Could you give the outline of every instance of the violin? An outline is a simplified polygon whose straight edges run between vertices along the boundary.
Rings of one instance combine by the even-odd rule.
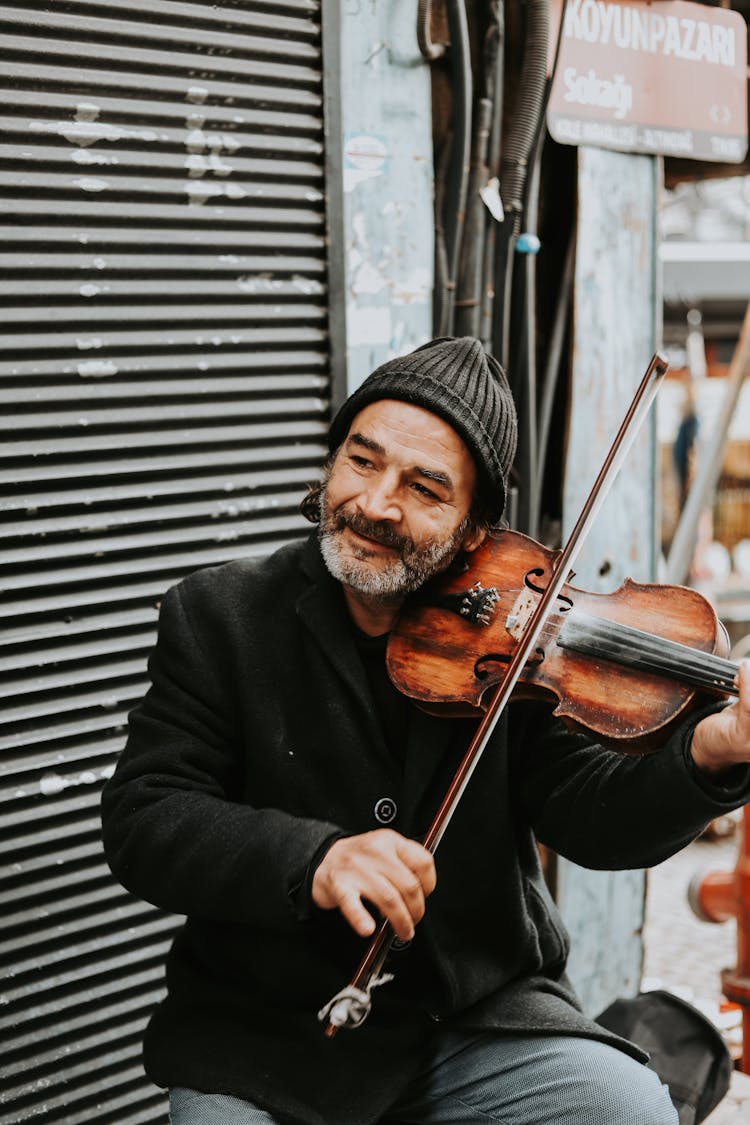
[[[688,587],[638,583],[628,579],[611,594],[586,592],[565,581],[521,672],[512,698],[548,698],[556,703],[554,713],[575,729],[585,729],[623,753],[642,753],[656,748],[704,697],[738,694],[734,682],[738,666],[727,659],[730,639],[707,598]],[[464,571],[439,578],[406,604],[389,639],[386,658],[389,675],[396,687],[425,709],[442,715],[481,715],[505,674],[512,656],[553,573],[560,555],[516,531],[503,531],[487,539],[471,556]]]

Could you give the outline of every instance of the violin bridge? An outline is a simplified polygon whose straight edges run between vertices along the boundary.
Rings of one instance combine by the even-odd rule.
[[[536,607],[538,600],[537,596],[527,590],[522,590],[516,599],[506,619],[505,626],[508,633],[516,640],[520,640],[531,617]]]

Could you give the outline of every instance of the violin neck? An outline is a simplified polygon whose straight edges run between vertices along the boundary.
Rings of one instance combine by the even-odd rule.
[[[595,617],[575,609],[570,612],[557,638],[557,645],[582,654],[612,661],[642,671],[665,676],[694,688],[712,693],[738,695],[738,690],[734,683],[739,666],[729,660],[695,649],[681,643],[653,635],[620,623]]]

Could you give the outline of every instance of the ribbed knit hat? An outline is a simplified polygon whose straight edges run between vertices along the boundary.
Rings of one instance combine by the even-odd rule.
[[[499,520],[505,507],[508,474],[515,454],[517,439],[517,419],[515,407],[505,374],[496,359],[485,352],[479,340],[472,337],[435,339],[405,356],[390,360],[378,367],[344,403],[334,418],[329,431],[330,449],[335,450],[344,441],[355,416],[370,403],[383,399],[396,399],[422,407],[446,420],[465,442],[475,461],[493,522]]]

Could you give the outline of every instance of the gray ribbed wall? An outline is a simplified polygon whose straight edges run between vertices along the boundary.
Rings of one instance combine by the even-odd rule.
[[[296,503],[323,456],[329,383],[319,2],[304,0],[211,4],[187,0],[29,0],[0,8],[4,60],[0,82],[1,415],[0,726],[3,997],[0,1006],[0,1122],[153,1122],[166,1120],[163,1096],[144,1080],[139,1061],[142,1026],[160,986],[162,960],[175,921],[124,894],[110,879],[100,851],[98,793],[123,743],[126,713],[145,688],[145,665],[162,592],[187,571],[243,554],[264,553],[305,530]]]

